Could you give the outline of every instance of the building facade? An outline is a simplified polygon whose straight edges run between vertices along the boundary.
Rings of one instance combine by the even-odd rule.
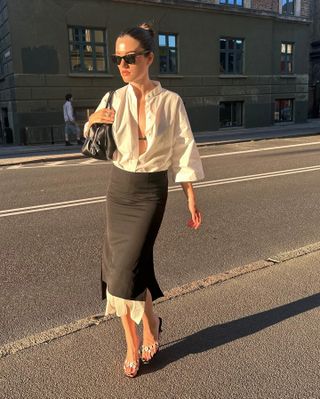
[[[204,131],[264,126],[276,124],[305,122],[308,114],[308,66],[310,31],[310,0],[141,0],[89,0],[85,1],[69,0],[0,0],[0,61],[1,65],[0,86],[0,143],[38,143],[64,140],[62,107],[66,93],[72,92],[77,119],[83,124],[107,91],[124,85],[118,73],[117,67],[110,62],[110,56],[114,50],[114,43],[121,29],[146,21],[152,22],[157,33],[155,59],[150,71],[152,79],[161,81],[162,86],[180,94],[184,100],[194,131]]]
[[[312,0],[312,8],[311,12],[312,18],[311,43],[310,54],[310,69],[309,76],[310,74],[309,87],[310,88],[309,95],[309,115],[312,117],[320,117],[320,5],[318,0]]]

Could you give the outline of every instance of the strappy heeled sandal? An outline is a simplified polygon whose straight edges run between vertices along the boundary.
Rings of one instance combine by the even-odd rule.
[[[134,378],[138,373],[140,366],[140,358],[139,358],[135,361],[131,361],[125,360],[123,367],[124,371],[124,373],[127,377]],[[128,370],[132,369],[131,370],[131,371]]]
[[[161,331],[162,333],[162,319],[163,318],[159,317],[159,323],[158,336],[158,340],[153,343],[154,344],[148,345],[142,345],[141,348],[141,360],[143,364],[150,364],[150,362],[154,359],[156,355],[159,351],[160,343],[159,344],[160,335]],[[152,356],[147,359],[143,357],[143,354],[152,354]]]

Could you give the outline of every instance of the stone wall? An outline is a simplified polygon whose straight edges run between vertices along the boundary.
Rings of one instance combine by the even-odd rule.
[[[310,94],[309,109],[309,115],[313,117],[320,117],[320,5],[318,0],[313,0],[312,9],[312,28],[311,37],[310,60],[309,85]]]
[[[268,11],[279,12],[279,0],[252,0],[252,8],[254,9]]]
[[[254,9],[274,12],[277,13],[281,13],[281,0],[252,0],[252,8]],[[312,2],[313,0],[294,0],[295,2],[295,16],[306,18],[310,18],[310,14]]]
[[[13,64],[9,18],[7,0],[0,0],[0,145],[11,141],[14,122],[14,114],[15,110],[14,93]]]

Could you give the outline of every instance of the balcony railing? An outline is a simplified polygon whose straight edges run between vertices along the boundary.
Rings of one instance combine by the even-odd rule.
[[[65,131],[64,133],[65,125],[63,124],[59,125],[34,126],[27,126],[21,129],[20,138],[21,144],[27,145],[30,144],[50,144],[61,143],[65,141]],[[69,140],[76,140],[76,134],[69,133]],[[82,129],[82,124],[79,124],[80,129]]]

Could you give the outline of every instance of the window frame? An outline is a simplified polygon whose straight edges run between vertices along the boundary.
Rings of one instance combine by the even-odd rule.
[[[220,101],[219,104],[219,128],[222,129],[226,129],[243,127],[244,121],[244,101],[238,100],[234,100],[236,101]],[[221,105],[223,104],[231,104],[231,125],[229,126],[224,126],[222,125],[221,114]],[[241,120],[240,124],[234,124],[232,120],[233,111],[233,107],[234,107],[238,104],[242,105],[241,106],[241,112],[240,116]]]
[[[276,98],[274,101],[274,113],[273,120],[275,124],[283,123],[287,123],[294,122],[294,111],[295,103],[294,98]],[[278,110],[279,115],[279,119],[277,120],[275,117],[276,112],[277,108],[277,102],[282,102],[284,101],[291,101],[291,116],[290,114],[291,119],[287,120],[281,119],[280,120],[281,110],[282,109],[279,104],[279,112]]]
[[[219,5],[224,5],[238,7],[244,7],[244,0],[219,0]],[[239,1],[241,1],[241,4],[235,4]]]
[[[281,42],[280,51],[280,73],[286,75],[290,75],[294,74],[294,65],[295,43],[293,42],[289,42],[283,41],[285,42]],[[284,72],[282,69],[282,59],[283,55],[285,58],[284,62],[285,64]],[[288,54],[287,46],[290,45],[292,46],[292,50],[291,55],[289,52]],[[288,66],[289,62],[291,62],[291,67],[292,71],[290,72],[289,73]],[[283,53],[282,50],[282,46],[284,45],[286,49],[286,52]]]
[[[97,27],[77,25],[68,25],[67,28],[68,41],[69,63],[69,69],[72,74],[89,74],[87,75],[96,74],[107,74],[109,71],[108,53],[107,36],[107,30],[103,27]],[[76,44],[79,48],[80,70],[74,70],[72,66],[72,53],[71,46]],[[82,39],[78,41],[74,40],[70,40],[70,34],[75,37],[75,29],[90,31],[90,41],[82,41]],[[92,62],[93,70],[88,70],[85,66],[85,57],[83,51],[83,46],[91,46],[92,50]],[[103,47],[104,57],[103,57],[105,68],[104,70],[97,70],[97,59],[96,48],[98,47]],[[98,31],[102,32],[103,38],[103,42],[101,42],[96,40],[96,32]]]
[[[179,44],[179,33],[167,32],[160,31],[162,32],[158,32],[158,41],[159,57],[158,61],[159,69],[159,74],[162,75],[177,75],[179,72],[179,50],[178,52]],[[168,70],[169,66],[169,50],[171,49],[175,49],[176,59],[176,68],[175,72],[172,72]],[[160,60],[160,49],[164,49],[162,48],[166,49],[167,53],[166,58],[167,56],[167,64],[168,66],[166,72],[161,71]],[[169,44],[169,36],[174,36],[175,38],[175,47],[170,47]],[[165,36],[166,40],[166,45],[161,47],[160,43],[160,36]]]
[[[295,16],[296,10],[296,0],[292,0],[293,5],[293,9],[292,12],[289,12],[287,9],[284,13],[284,6],[288,4],[291,1],[287,0],[281,0],[280,0],[281,4],[281,14],[289,16]],[[286,4],[282,4],[284,3],[284,1],[286,2]]]
[[[245,39],[243,38],[237,37],[239,38],[232,37],[220,36],[219,41],[219,62],[220,74],[223,75],[242,75],[244,74],[245,64],[244,60],[245,54]],[[233,40],[235,44],[237,40],[238,41],[242,41],[242,46],[241,50],[236,49],[235,45],[232,52],[229,48],[229,43],[232,39]],[[229,61],[228,63],[229,58],[228,54],[229,54],[232,53],[234,62],[233,66],[233,70],[231,73],[229,70]],[[239,68],[240,72],[235,71],[237,58],[236,55],[238,54],[242,55],[241,56],[241,62],[240,67],[242,68]],[[223,71],[222,69],[221,56],[223,52],[225,55],[225,64],[227,68],[226,67]],[[225,49],[221,49],[221,42],[222,40],[226,40],[227,45]]]

